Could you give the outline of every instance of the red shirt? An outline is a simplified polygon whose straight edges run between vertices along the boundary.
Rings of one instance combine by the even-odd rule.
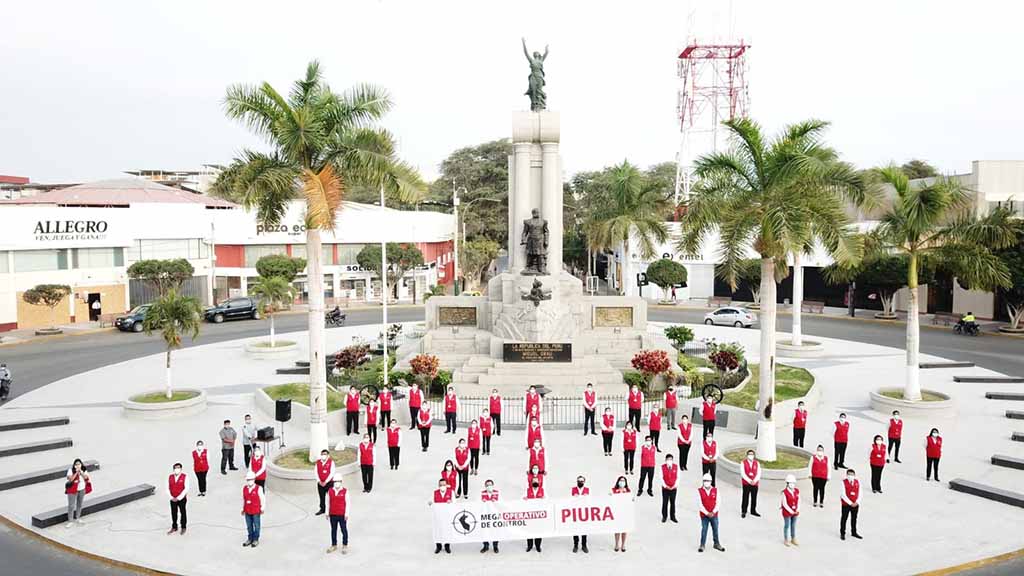
[[[848,421],[845,422],[835,421],[834,441],[838,443],[847,443],[849,430],[850,425]]]
[[[502,408],[502,400],[500,395],[491,395],[489,398],[489,411],[492,415],[495,414],[501,414]]]
[[[528,414],[539,414],[540,408],[541,396],[535,392],[533,394],[527,393],[525,397],[525,412]]]
[[[179,474],[176,479],[174,474],[170,474],[168,480],[168,491],[173,499],[177,499],[182,493],[184,491],[186,478],[184,474]]]
[[[526,499],[544,499],[544,490],[543,486],[539,486],[539,487],[535,489],[531,486],[528,490],[527,488]]]
[[[76,494],[78,491],[79,474],[73,474],[71,479],[67,480],[67,486],[65,490],[65,494]],[[91,480],[86,480],[84,493],[87,494],[91,493],[92,489]],[[83,467],[83,472],[85,471]]]
[[[702,403],[702,420],[706,422],[709,421],[715,421],[716,417],[716,405],[714,401],[709,401],[711,402],[706,401]]]
[[[782,494],[786,504],[792,512],[787,511],[784,507],[780,506],[783,518],[787,518],[799,515],[799,489],[795,487],[791,490],[788,488],[783,490]]]
[[[941,458],[942,450],[942,436],[934,437],[928,435],[926,443],[926,458]]]
[[[451,471],[442,470],[441,474],[441,478],[445,480],[448,486],[449,490],[453,490],[457,488],[457,472],[454,467]]]
[[[682,438],[681,439],[677,438],[677,444],[679,445],[690,444],[691,442],[692,424],[680,422],[678,426],[679,431]]]
[[[582,496],[589,496],[590,492],[589,487],[584,486],[582,489],[577,486],[573,486],[571,491],[571,495],[575,497]]]
[[[673,463],[671,466],[667,464],[663,464],[661,468],[662,472],[663,486],[664,488],[672,490],[676,489],[677,485],[678,474],[679,468],[677,464]]]
[[[636,431],[632,430],[624,429],[623,434],[623,450],[630,451],[636,451]]]
[[[205,448],[201,453],[197,450],[193,450],[192,454],[195,472],[205,472],[209,471],[208,454]]]
[[[628,394],[628,408],[634,410],[638,410],[642,408],[643,397],[643,393],[638,390],[635,392],[631,389]]]
[[[812,456],[811,473],[811,478],[827,479],[829,475],[829,467],[827,455],[819,459],[816,455]]]
[[[422,409],[418,412],[417,419],[417,424],[418,428],[423,429],[429,429],[432,424],[432,418],[429,412],[429,409]]]
[[[457,405],[458,403],[457,396],[453,394],[446,394],[444,398],[445,408],[445,413],[453,413],[457,412]]]
[[[434,492],[434,503],[451,503],[453,494],[453,490],[450,486],[443,491],[437,488]]]
[[[252,456],[250,463],[250,470],[257,474],[255,479],[261,481],[266,479],[267,475],[267,470],[264,464],[265,456],[261,457]]]
[[[640,464],[642,468],[647,467],[654,468],[656,464],[656,448],[652,445],[649,446],[645,445],[641,448],[641,462]]]
[[[888,438],[893,439],[901,439],[903,426],[903,421],[901,420],[890,419],[889,423],[888,434]]]
[[[796,409],[794,414],[793,425],[794,429],[805,429],[807,421],[807,411],[805,410]]]
[[[742,465],[743,471],[741,478],[743,485],[755,486],[759,486],[759,480],[757,477],[760,470],[760,465],[756,458],[752,462],[744,458]]]
[[[247,515],[258,515],[263,513],[263,493],[261,487],[254,484],[251,488],[248,486],[243,486],[242,490],[243,500],[243,512]]]
[[[630,493],[630,489],[628,488],[621,488],[617,486],[615,486],[612,490],[613,495],[614,494],[619,494]]]
[[[390,427],[386,429],[387,435],[387,443],[388,447],[397,447],[399,446],[401,430],[400,428],[390,428]]]
[[[328,491],[329,503],[329,516],[346,516],[347,510],[347,488],[343,487],[339,490],[332,488]]]
[[[351,392],[346,395],[346,410],[350,412],[359,411],[360,399],[358,392],[353,393]]]
[[[479,426],[474,427],[470,426],[467,430],[467,444],[470,449],[479,449],[481,446],[481,430]]]
[[[534,475],[532,472],[527,472],[527,488],[532,487],[533,482],[537,482],[542,488],[544,484],[544,474],[539,473]]]
[[[591,411],[596,409],[596,394],[593,390],[589,390],[584,392],[584,404],[586,409]]]
[[[491,418],[484,418],[482,417],[479,422],[480,422],[480,428],[484,437],[488,437],[488,438],[492,436],[492,422]]]
[[[602,433],[614,433],[614,414],[602,414],[602,422],[607,431],[603,430],[602,429]]]
[[[366,426],[376,426],[378,421],[378,417],[379,407],[375,406],[369,405],[366,410]]]
[[[391,404],[393,396],[390,391],[381,391],[378,396],[378,401],[380,410],[384,412],[391,412]]]
[[[499,499],[499,494],[498,490],[492,490],[489,494],[486,490],[481,492],[481,501],[486,502],[497,502]]]
[[[417,388],[410,388],[409,392],[408,401],[408,406],[411,408],[420,408],[422,405],[423,394],[421,390]]]
[[[318,481],[321,486],[327,486],[332,480],[334,472],[334,463],[329,457],[325,463],[318,459],[315,464]]]
[[[717,441],[713,440],[710,444],[706,441],[702,443],[702,462],[707,463],[716,461],[717,457]]]
[[[374,466],[374,444],[370,442],[368,443],[360,443],[359,445],[360,465],[370,466]]]
[[[532,448],[536,440],[540,440],[543,445],[543,429],[539,425],[535,427],[531,425],[527,431],[527,447]]]
[[[852,504],[859,504],[860,490],[860,485],[859,480],[854,479],[851,483],[848,479],[843,479],[843,488],[847,498]]]
[[[536,464],[542,473],[546,470],[546,458],[545,449],[542,447],[538,449],[531,447],[529,451],[529,465],[531,469]]]
[[[656,411],[652,411],[649,417],[649,431],[661,431],[661,418],[660,414]]]
[[[664,401],[664,405],[666,409],[676,409],[678,405],[678,397],[675,391],[670,391],[666,390],[665,395]]]
[[[464,470],[468,468],[469,454],[469,450],[466,448],[461,448],[455,447],[455,463],[456,469],[460,470]]]
[[[882,444],[872,444],[870,455],[870,466],[884,467],[886,460],[886,446],[883,442]]]
[[[717,495],[718,497],[717,487],[712,486],[710,490],[706,490],[702,487],[698,489],[700,498],[703,508],[700,512],[700,517],[717,517],[718,513],[715,509],[717,505]],[[705,514],[703,510],[707,510],[709,514]]]

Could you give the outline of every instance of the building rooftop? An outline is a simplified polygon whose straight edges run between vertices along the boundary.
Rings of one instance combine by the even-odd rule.
[[[46,204],[65,206],[91,206],[112,207],[143,203],[198,204],[208,208],[221,209],[237,208],[235,204],[224,200],[191,192],[180,188],[171,187],[144,179],[130,178],[85,183],[41,193],[37,195],[10,200],[0,201],[0,205],[7,204],[37,205]]]

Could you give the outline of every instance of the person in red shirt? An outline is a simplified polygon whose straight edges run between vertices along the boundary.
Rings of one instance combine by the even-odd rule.
[[[633,429],[639,429],[641,425],[641,418],[644,399],[644,395],[637,385],[633,384],[627,394],[628,414],[628,421],[633,423]]]
[[[644,438],[644,444],[641,448],[641,467],[640,480],[637,495],[642,494],[644,490],[645,480],[647,480],[647,495],[653,497],[653,488],[654,472],[656,464],[656,449],[654,445],[653,440],[649,435]]]
[[[761,517],[757,510],[757,498],[761,476],[761,467],[759,461],[756,459],[754,450],[747,450],[746,457],[741,466],[742,499],[741,504],[741,518],[746,518],[749,503],[749,508],[752,516]]]
[[[891,418],[889,422],[888,435],[888,449],[886,462],[889,462],[888,456],[895,452],[895,457],[894,459],[896,463],[901,463],[899,456],[902,436],[903,424],[898,410],[893,410]]]
[[[529,461],[531,467],[535,465],[539,467],[541,473],[545,475],[547,470],[546,465],[546,450],[543,446],[540,439],[535,439],[532,447],[529,452]]]
[[[392,420],[391,416],[392,410],[393,393],[390,385],[385,385],[382,390],[378,393],[378,402],[380,413],[380,418],[379,420],[381,428],[388,426]]]
[[[456,499],[460,496],[468,500],[468,488],[469,462],[470,456],[465,439],[459,439],[458,445],[455,449],[455,468],[458,474],[459,485],[456,489]]]
[[[534,446],[535,442],[539,440],[543,443],[543,429],[536,418],[529,418],[529,423],[525,430],[525,442],[527,451]]]
[[[664,396],[664,407],[667,429],[674,429],[676,426],[676,413],[678,406],[678,397],[677,392],[673,384],[669,384]]]
[[[883,439],[881,435],[875,435],[870,454],[871,478],[872,493],[882,493],[881,482],[882,472],[886,462],[886,447]]]
[[[362,442],[358,446],[361,474],[364,493],[371,493],[373,485],[373,476],[375,463],[374,444],[370,439],[368,434],[364,434]]]
[[[206,488],[207,474],[209,470],[208,454],[205,448],[203,441],[197,441],[196,448],[192,453],[193,463],[193,468],[197,477],[199,493],[198,494],[199,497],[205,497],[206,493]]]
[[[446,425],[446,429],[445,433],[456,433],[457,427],[457,418],[458,400],[453,387],[449,387],[444,397],[444,412]]]
[[[849,434],[850,424],[845,413],[840,413],[838,419],[834,424],[834,448],[835,452],[833,465],[834,469],[845,468],[845,457]]]
[[[701,521],[701,538],[698,552],[704,552],[709,525],[712,530],[713,548],[724,553],[725,549],[720,543],[719,534],[719,509],[718,490],[713,484],[715,479],[709,474],[705,473],[702,480],[702,485],[698,490],[699,513]]]
[[[493,422],[487,409],[483,409],[479,421],[482,439],[482,452],[485,456],[490,454],[491,439],[493,431]]]
[[[539,404],[532,404],[529,409],[528,420],[535,420],[542,425],[541,418],[541,410]]]
[[[846,533],[847,519],[850,519],[852,535],[855,538],[862,539],[857,530],[857,521],[859,510],[859,503],[861,495],[859,482],[853,469],[847,469],[846,477],[842,482],[842,491],[840,495],[842,500],[841,521],[841,528],[840,535],[842,540],[846,540]]]
[[[248,471],[245,478],[246,484],[242,489],[243,504],[241,513],[245,520],[247,531],[247,541],[243,542],[243,547],[249,547],[254,548],[258,546],[261,530],[261,517],[266,511],[267,499],[263,487],[256,484],[256,479],[253,471]]]
[[[380,410],[375,398],[368,403],[366,410],[366,426],[367,432],[372,442],[376,443],[378,430],[377,424]]]
[[[359,392],[354,386],[350,386],[346,395],[346,435],[359,434],[359,423],[360,397]]]
[[[337,550],[337,532],[340,527],[342,535],[342,554],[348,554],[348,533],[347,524],[351,508],[347,488],[343,487],[343,479],[341,474],[335,474],[333,478],[333,486],[328,490],[329,506],[329,512],[328,517],[331,528],[331,546],[327,549],[327,553],[331,553]]]
[[[537,391],[535,386],[531,385],[528,389],[524,397],[524,413],[527,418],[536,417],[539,419],[542,412],[542,396]]]
[[[939,482],[939,463],[942,453],[942,438],[937,428],[932,428],[926,440],[926,481],[931,480],[932,470],[934,469],[935,482]]]
[[[606,407],[602,416],[602,420],[601,424],[603,448],[605,456],[612,456],[612,449],[615,426],[615,418],[610,407]]]
[[[787,546],[799,546],[796,536],[796,529],[797,519],[799,515],[800,501],[799,490],[796,485],[796,479],[794,475],[790,474],[786,476],[786,488],[782,491],[781,502],[781,509],[784,522],[784,544]]]
[[[443,476],[438,483],[438,488],[434,491],[432,501],[428,502],[428,505],[436,504],[451,503],[453,498],[453,491],[451,487],[446,481]],[[435,543],[435,554],[439,554],[443,548],[446,553],[451,554],[450,543]],[[447,469],[451,464],[450,459],[446,464]]]
[[[673,454],[667,454],[664,459],[664,462],[661,468],[662,478],[662,523],[665,523],[669,518],[673,523],[677,523],[676,514],[676,501],[679,467],[674,462]]]
[[[416,421],[420,434],[422,451],[426,452],[429,447],[430,430],[432,425],[432,417],[430,413],[429,405],[427,405],[417,409],[417,417]]]
[[[335,464],[329,455],[329,451],[325,449],[321,451],[320,456],[315,465],[315,469],[317,477],[317,487],[319,499],[319,511],[314,515],[322,515],[326,513],[327,505],[327,493],[332,485],[336,471]]]
[[[453,461],[449,459],[443,465],[441,473],[441,478],[445,480],[446,484],[454,493],[457,489],[458,485],[458,474]],[[453,498],[458,497],[453,494]]]
[[[803,401],[799,401],[794,413],[793,424],[793,445],[797,447],[804,447],[807,419],[808,414]]]
[[[169,535],[178,531],[178,523],[179,511],[181,516],[180,534],[185,535],[187,528],[187,512],[186,507],[189,488],[188,476],[182,472],[182,463],[175,463],[172,468],[172,474],[168,477],[167,494],[170,500],[172,526],[167,534]]]
[[[543,499],[545,496],[543,487],[538,480],[534,480],[530,485],[526,493],[525,500],[539,499]],[[526,552],[536,549],[537,553],[541,553],[542,538],[528,538]]]
[[[571,490],[571,496],[574,498],[584,498],[590,495],[589,487],[586,486],[586,478],[582,475],[577,477],[576,484]],[[589,550],[587,546],[587,535],[573,535],[573,553],[578,553],[582,541],[582,551],[589,554]]]
[[[710,475],[712,482],[712,486],[716,486],[717,459],[720,457],[720,448],[710,432],[705,435],[705,441],[701,444],[702,451],[701,455],[702,459],[702,472],[706,475]]]
[[[825,487],[830,477],[831,470],[829,466],[828,459],[823,446],[819,444],[816,449],[815,453],[810,460],[809,467],[813,490],[813,507],[824,507]]]
[[[265,460],[265,457],[261,448],[257,446],[253,451],[251,460],[250,461],[250,470],[255,474],[255,483],[261,488],[265,488],[265,486],[267,475],[267,468]]]
[[[500,436],[501,431],[502,398],[496,389],[492,389],[492,392],[489,398],[489,414],[493,422],[495,435]]]
[[[482,443],[482,432],[477,420],[473,419],[470,423],[467,432],[467,444],[470,451],[470,475],[478,475],[480,451]]]
[[[636,438],[636,430],[634,429],[632,421],[628,420],[623,431],[623,445],[624,467],[624,473],[632,476],[633,473],[637,443]]]
[[[713,434],[716,423],[716,412],[717,404],[712,396],[710,394],[705,396],[702,405],[702,423],[705,434]]]
[[[691,446],[692,432],[692,426],[687,415],[683,414],[681,417],[680,422],[677,428],[677,444],[679,452],[679,465],[683,471],[687,471],[688,455]]]
[[[408,400],[407,400],[410,413],[410,430],[416,428],[419,422],[418,417],[420,411],[423,403],[423,393],[416,382],[413,382],[408,393]]]
[[[659,442],[662,425],[662,417],[659,409],[655,408],[651,412],[648,419],[649,433],[657,452],[660,452]]]
[[[401,439],[401,429],[396,418],[390,421],[390,427],[386,430],[387,436],[387,443],[389,455],[389,464],[391,470],[398,470],[400,463]]]
[[[583,397],[584,417],[585,415],[583,429],[585,437],[589,433],[595,436],[596,402],[596,392],[594,391],[592,383],[588,383],[584,391]]]
[[[494,488],[494,483],[492,479],[487,479],[484,484],[484,488],[481,494],[481,501],[485,503],[493,503],[499,501],[499,491]],[[493,544],[493,551],[495,554],[499,553],[499,542],[497,541],[489,542],[485,541],[480,552],[485,554]]]
[[[630,494],[630,489],[628,485],[628,481],[625,476],[619,476],[611,490],[611,495],[624,494]],[[617,552],[624,552],[626,551],[625,547],[628,533],[624,532],[619,533],[614,533],[615,546],[614,550]]]
[[[544,475],[538,464],[531,464],[528,469],[526,486],[530,487],[534,482],[538,482],[543,488],[544,482]]]

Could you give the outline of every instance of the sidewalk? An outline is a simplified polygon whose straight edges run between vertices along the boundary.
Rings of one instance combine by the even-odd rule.
[[[32,328],[18,329],[4,332],[0,332],[0,346],[36,340],[60,338],[70,336],[77,336],[100,332],[111,331],[116,330],[113,326],[109,324],[102,326],[97,322],[90,321],[77,323],[56,325],[56,327],[62,330],[62,334],[46,336],[39,336],[34,333],[37,328]]]

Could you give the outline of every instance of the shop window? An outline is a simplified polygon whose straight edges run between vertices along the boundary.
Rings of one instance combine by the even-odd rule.
[[[258,260],[264,256],[277,254],[286,255],[286,247],[283,245],[251,245],[245,247],[245,267],[254,268]]]
[[[28,272],[45,271],[64,270],[68,269],[68,250],[31,250],[27,251],[19,251],[14,253],[14,268],[15,272]]]
[[[322,251],[321,264],[325,266],[334,265],[333,246],[329,244],[325,245],[321,244]],[[304,244],[295,244],[291,246],[291,257],[307,259],[307,246]]]
[[[87,249],[79,249],[75,250],[73,256],[74,268],[108,268],[116,266],[115,261],[115,249],[111,248],[91,248]]]
[[[362,249],[367,245],[364,244],[338,244],[338,258],[337,265],[358,265],[357,256]]]

